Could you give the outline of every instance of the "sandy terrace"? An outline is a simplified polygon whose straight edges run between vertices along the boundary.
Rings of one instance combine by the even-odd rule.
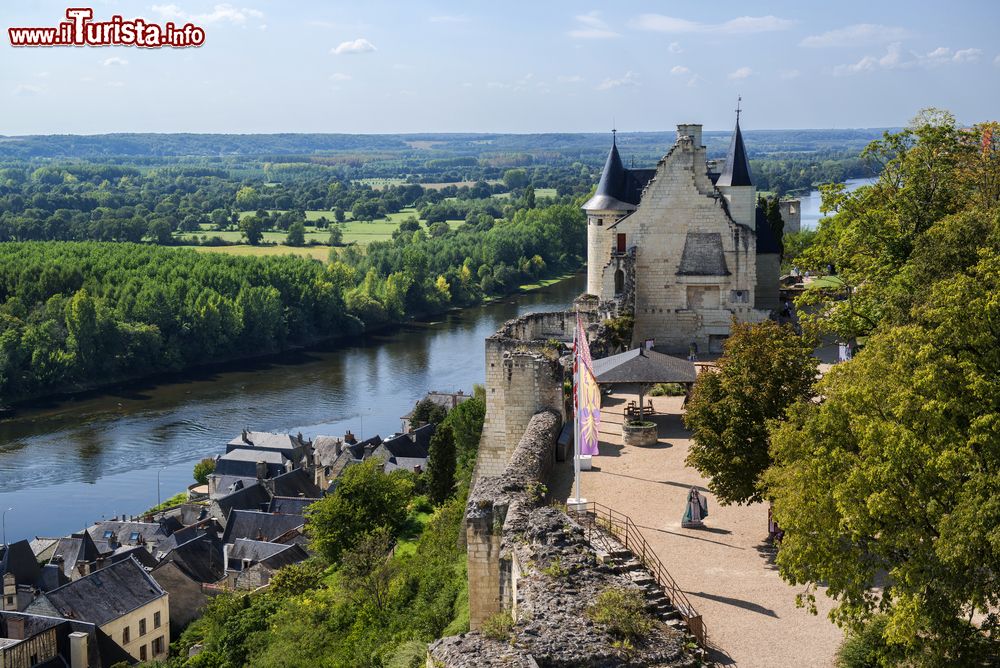
[[[825,617],[830,605],[823,595],[818,596],[819,615],[815,616],[795,606],[795,597],[802,589],[784,584],[773,565],[773,553],[767,542],[767,505],[720,507],[697,471],[684,464],[690,441],[681,421],[681,397],[652,397],[659,434],[658,446],[647,448],[623,447],[620,434],[623,405],[636,396],[625,392],[605,397],[602,412],[600,456],[594,458],[594,470],[582,473],[582,494],[587,500],[599,502],[631,517],[705,621],[718,664],[745,667],[831,667],[843,633]],[[681,529],[681,520],[689,487],[696,486],[709,497],[709,513],[703,529]],[[557,466],[554,495],[562,500],[571,495],[572,461]]]

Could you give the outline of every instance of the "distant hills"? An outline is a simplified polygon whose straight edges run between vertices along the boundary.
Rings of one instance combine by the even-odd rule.
[[[98,135],[46,135],[0,136],[0,159],[62,158],[96,160],[111,158],[254,157],[317,157],[326,155],[383,153],[387,156],[433,158],[451,156],[487,157],[506,154],[529,154],[543,159],[557,156],[589,162],[607,153],[611,133],[482,134],[442,133],[368,135],[336,134],[252,134],[122,133]],[[856,153],[890,127],[869,129],[758,130],[743,132],[751,157],[762,158],[771,155],[831,151]],[[662,156],[674,142],[675,132],[618,133],[618,143],[624,159],[647,163]],[[729,141],[730,131],[704,132],[704,140],[710,156],[723,156]]]

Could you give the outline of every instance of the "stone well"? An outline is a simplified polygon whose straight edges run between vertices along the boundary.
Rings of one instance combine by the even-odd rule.
[[[657,444],[657,425],[653,422],[648,421],[638,422],[631,422],[625,421],[622,426],[622,435],[624,445],[645,447]]]

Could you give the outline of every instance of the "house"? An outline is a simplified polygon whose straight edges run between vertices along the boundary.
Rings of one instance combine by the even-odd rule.
[[[274,496],[271,501],[268,512],[273,514],[304,515],[305,508],[321,499],[296,496],[294,497]]]
[[[234,510],[230,515],[222,539],[224,545],[232,544],[239,538],[261,541],[274,541],[291,530],[303,527],[305,523],[304,517],[297,515],[287,515],[241,510]]]
[[[278,476],[295,468],[293,461],[280,452],[268,450],[259,450],[247,448],[235,448],[216,458],[216,467],[214,472],[208,476],[209,498],[213,499],[230,492],[237,483],[241,482],[245,486],[254,482]]]
[[[446,392],[428,391],[425,397],[421,401],[428,400],[443,407],[448,411],[456,407],[460,404],[472,398],[472,395],[466,395],[461,389],[456,392]],[[402,433],[408,433],[411,429],[412,417],[416,407],[400,418],[402,422]]]
[[[5,545],[0,545],[0,583],[2,587],[0,591],[0,610],[9,611],[19,611],[24,610],[34,597],[33,591],[39,584],[42,571],[27,540],[22,540],[17,542]]]
[[[109,668],[116,665],[135,663],[134,659],[94,624],[63,618],[11,612],[0,612],[0,665],[4,668],[34,668],[38,666],[76,668]]]
[[[227,454],[237,449],[248,449],[259,452],[269,451],[281,454],[286,459],[293,463],[293,468],[312,466],[313,442],[303,438],[301,433],[296,435],[262,432],[255,432],[244,429],[239,437],[235,438],[227,444]]]
[[[89,528],[87,532],[93,540],[100,553],[113,553],[121,548],[141,547],[155,555],[160,545],[169,541],[172,531],[159,522],[148,522],[113,520],[97,522]]]
[[[373,453],[382,441],[378,435],[358,443],[349,432],[343,439],[324,436],[317,437],[316,441],[317,445],[315,455],[314,482],[320,488],[328,492],[332,490],[333,483],[349,465],[362,461]]]
[[[100,568],[107,553],[101,552],[88,532],[80,532],[59,539],[52,551],[52,556],[49,563],[58,566],[62,576],[69,580],[76,580]]]
[[[322,495],[322,490],[316,485],[308,471],[304,469],[296,469],[267,481],[263,483],[272,496],[292,497],[296,496],[318,498]]]
[[[228,494],[211,500],[209,506],[209,515],[217,521],[224,528],[229,516],[233,510],[265,510],[270,506],[271,494],[259,481],[246,486],[239,482],[236,489]]]
[[[235,589],[255,589],[269,584],[271,578],[278,569],[303,561],[308,558],[307,552],[300,546],[296,544],[285,545],[276,543],[239,538],[231,545],[225,545],[227,570],[226,581],[228,586]]]
[[[145,661],[165,658],[168,650],[169,632],[169,595],[133,557],[92,573],[51,591],[40,594],[28,607],[26,613],[89,622],[111,638],[136,660]]]
[[[48,562],[51,558],[53,552],[59,540],[58,538],[40,537],[35,537],[29,544],[38,562]]]
[[[740,322],[763,322],[778,305],[778,272],[780,257],[765,218],[757,214],[757,197],[738,117],[725,163],[720,170],[706,160],[701,124],[679,124],[675,144],[653,169],[629,169],[624,166],[614,137],[595,195],[583,205],[588,228],[587,293],[598,297],[605,315],[634,315],[631,347],[652,340],[658,350],[669,353],[720,352],[734,319]]]
[[[426,471],[430,440],[436,428],[432,423],[420,427],[410,432],[394,436],[384,441],[372,452],[371,457],[377,457],[383,460],[385,473],[400,469],[418,472]]]
[[[177,546],[167,553],[161,562],[152,569],[151,575],[170,596],[170,632],[175,636],[200,615],[209,598],[204,585],[219,582],[225,575],[224,553],[221,540],[213,535],[203,534]]]

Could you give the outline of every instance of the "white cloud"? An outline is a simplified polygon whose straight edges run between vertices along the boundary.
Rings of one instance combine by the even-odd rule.
[[[152,5],[152,11],[157,14],[163,19],[178,22],[191,22],[195,24],[208,24],[224,22],[241,25],[246,23],[251,18],[259,19],[264,16],[263,12],[250,8],[239,8],[227,3],[223,4],[216,4],[211,12],[203,13],[188,13],[175,4],[159,5]]]
[[[440,15],[431,17],[427,20],[432,23],[466,23],[470,20],[468,17],[461,15]]]
[[[670,73],[673,75],[682,75],[690,73],[690,69],[684,66],[677,65],[670,69]]]
[[[619,37],[620,35],[609,27],[607,23],[600,17],[600,12],[596,11],[592,11],[586,14],[576,16],[577,27],[569,31],[569,35],[574,38],[585,39],[606,39]]]
[[[123,66],[128,65],[129,61],[125,59],[120,57],[115,56],[105,59],[101,64],[106,67],[113,66]]]
[[[752,68],[744,66],[739,68],[728,75],[730,79],[745,79],[753,74]]]
[[[926,53],[911,52],[904,54],[899,43],[893,43],[888,46],[885,54],[880,57],[869,55],[865,56],[855,63],[840,65],[833,68],[833,75],[838,76],[843,76],[882,69],[883,70],[908,69],[916,67],[933,67],[954,64],[976,63],[982,55],[982,50],[975,48],[969,48],[954,50],[948,47],[938,47]]]
[[[673,42],[668,46],[668,51],[671,53],[678,54],[684,52],[679,42]]]
[[[790,80],[798,78],[801,74],[800,70],[794,69],[787,70],[783,70],[779,73],[779,77],[784,80]]]
[[[583,82],[583,77],[579,75],[562,75],[557,77],[557,81],[561,83],[579,83]]]
[[[336,55],[355,54],[370,52],[377,50],[375,46],[368,40],[364,38],[359,38],[351,41],[346,41],[331,49],[331,53]]]
[[[625,75],[617,79],[607,78],[602,81],[596,88],[599,90],[608,90],[621,87],[639,86],[639,79],[637,74],[629,70]]]
[[[330,75],[330,80],[337,81],[348,81],[352,79],[351,75],[345,73],[337,72]]]
[[[647,13],[639,16],[629,23],[636,29],[667,33],[706,33],[729,34],[749,34],[790,29],[796,22],[771,15],[758,17],[748,16],[738,17],[722,23],[714,24],[702,23],[654,13]]]
[[[959,63],[964,62],[977,62],[982,55],[982,50],[975,48],[968,48],[955,51],[953,58],[954,61]]]
[[[694,76],[689,79],[686,85],[689,87],[693,88],[698,86],[706,80],[696,73]]]
[[[40,94],[44,91],[44,87],[32,84],[18,84],[13,90],[13,94],[21,96],[28,96]]]
[[[913,35],[907,28],[874,24],[855,24],[816,35],[809,36],[800,41],[800,46],[811,47],[836,47],[859,46],[903,41]]]

